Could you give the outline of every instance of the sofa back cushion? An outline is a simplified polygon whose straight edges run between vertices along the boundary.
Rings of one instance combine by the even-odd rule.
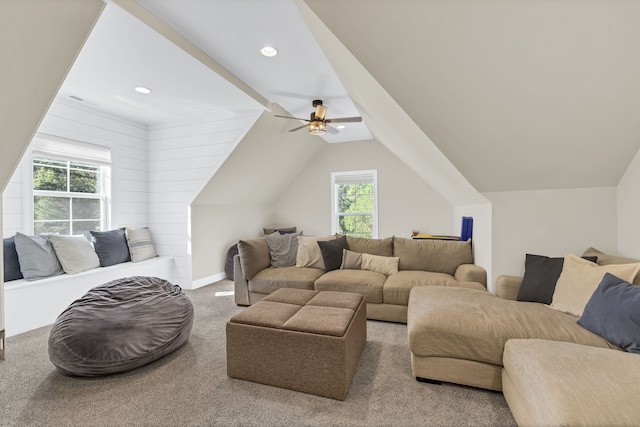
[[[433,240],[417,240],[397,237],[394,239],[393,252],[393,256],[399,257],[399,270],[419,270],[444,273],[453,275],[458,267],[463,264],[472,264],[473,260],[471,244],[471,239],[465,242],[457,241]]]
[[[597,257],[596,263],[601,266],[605,265],[622,264],[638,263],[640,260],[632,258],[621,257],[619,256],[607,254],[602,252],[597,249],[591,247],[583,253],[583,257],[588,256],[593,256]],[[632,282],[633,284],[640,285],[640,274],[638,274]]]
[[[372,239],[347,236],[348,249],[353,252],[366,253],[374,255],[390,257],[393,256],[393,242],[394,238],[392,237],[381,239]]]
[[[269,268],[271,264],[271,260],[268,246],[266,241],[263,237],[258,239],[244,240],[238,240],[238,252],[243,275],[246,280],[252,279],[256,274],[264,269]]]

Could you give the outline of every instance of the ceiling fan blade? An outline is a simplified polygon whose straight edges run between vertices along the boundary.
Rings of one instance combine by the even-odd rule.
[[[324,120],[327,109],[328,108],[322,105],[317,105],[316,108],[315,117],[316,119],[321,121]]]
[[[327,123],[338,123],[357,122],[361,122],[363,118],[359,117],[347,117],[345,118],[326,119],[325,122]]]
[[[339,132],[339,130],[327,124],[326,129],[330,134],[338,134]]]
[[[287,116],[278,115],[274,115],[274,117],[284,118],[291,119],[300,120],[309,122],[310,120],[308,119],[298,118]]]
[[[293,132],[304,128],[308,127],[308,125],[302,125],[302,126],[289,130],[289,132]]]

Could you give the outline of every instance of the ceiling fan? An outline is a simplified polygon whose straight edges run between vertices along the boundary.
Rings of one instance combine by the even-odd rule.
[[[351,117],[328,119],[324,118],[328,107],[323,106],[322,100],[313,100],[311,105],[317,109],[310,114],[310,119],[297,118],[288,116],[276,115],[274,116],[276,117],[299,120],[308,122],[308,123],[288,131],[293,132],[308,127],[309,134],[314,135],[324,135],[327,131],[332,134],[340,133],[337,129],[328,124],[335,123],[362,122],[362,117]]]

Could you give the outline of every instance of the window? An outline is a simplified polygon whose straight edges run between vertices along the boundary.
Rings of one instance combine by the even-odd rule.
[[[33,165],[33,224],[34,234],[58,233],[65,235],[76,235],[91,230],[103,230],[108,228],[107,219],[107,205],[110,152],[107,148],[48,136],[39,135],[34,140]]]
[[[377,170],[367,171],[337,172],[331,173],[332,181],[332,232],[356,237],[377,238],[378,233],[377,226]]]

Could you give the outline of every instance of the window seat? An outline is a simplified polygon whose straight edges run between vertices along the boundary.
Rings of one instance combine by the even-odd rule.
[[[5,329],[7,337],[52,324],[55,320],[72,302],[81,297],[90,289],[94,287],[116,279],[132,276],[150,276],[162,278],[171,281],[174,261],[173,257],[161,256],[135,263],[128,262],[107,267],[102,267],[89,270],[72,275],[64,274],[35,281],[17,280],[4,283]]]

